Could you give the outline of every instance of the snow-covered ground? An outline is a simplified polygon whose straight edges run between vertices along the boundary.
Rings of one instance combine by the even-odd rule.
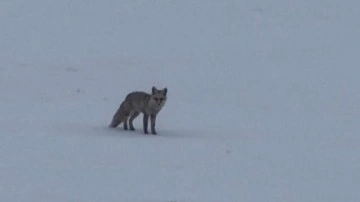
[[[0,8],[0,202],[32,201],[41,202],[120,202],[313,202],[360,202],[360,96],[359,65],[360,39],[360,2],[353,0],[341,2],[334,0],[323,1],[317,0],[292,1],[286,0],[228,0],[224,1],[206,0],[77,0],[50,1],[46,0],[1,0]],[[135,90],[150,91],[153,85],[168,88],[168,101],[157,121],[157,136],[142,134],[141,118],[135,119],[136,132],[107,128],[115,111],[128,92]]]

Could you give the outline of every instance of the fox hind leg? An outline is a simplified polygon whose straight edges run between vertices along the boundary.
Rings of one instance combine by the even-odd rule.
[[[125,116],[123,123],[123,126],[124,130],[128,130],[128,123],[127,125],[128,120],[128,116]]]
[[[138,116],[140,113],[141,112],[136,112],[136,111],[132,113],[130,117],[129,122],[130,130],[132,131],[136,130],[135,129],[133,125],[133,120],[138,117]]]

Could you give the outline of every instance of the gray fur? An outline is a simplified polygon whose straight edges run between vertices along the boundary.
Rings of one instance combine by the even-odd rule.
[[[108,127],[115,128],[123,122],[124,131],[130,129],[131,131],[135,130],[133,125],[133,121],[141,112],[143,115],[143,130],[145,134],[148,134],[148,121],[150,117],[151,131],[152,134],[157,134],[155,128],[156,117],[157,115],[165,104],[167,97],[167,88],[161,89],[163,90],[159,90],[155,87],[152,87],[152,93],[150,94],[143,92],[137,91],[129,93],[118,109],[114,115],[111,123]]]

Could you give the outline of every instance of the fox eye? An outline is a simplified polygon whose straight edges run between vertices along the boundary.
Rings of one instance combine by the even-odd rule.
[[[163,98],[158,99],[160,100],[161,103],[163,100]]]

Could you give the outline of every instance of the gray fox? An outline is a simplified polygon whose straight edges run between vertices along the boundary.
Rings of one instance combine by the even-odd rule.
[[[156,117],[159,112],[165,104],[167,97],[167,88],[161,89],[163,90],[159,90],[155,87],[152,87],[152,93],[150,94],[143,92],[138,91],[132,92],[127,95],[125,99],[120,105],[120,106],[114,115],[111,124],[108,126],[111,128],[116,128],[122,121],[123,123],[124,130],[128,130],[128,118],[129,120],[129,126],[131,131],[134,131],[135,129],[133,125],[133,120],[141,113],[143,113],[143,130],[145,134],[148,134],[148,122],[149,116],[151,123],[151,133],[155,135],[157,134],[155,128]]]

